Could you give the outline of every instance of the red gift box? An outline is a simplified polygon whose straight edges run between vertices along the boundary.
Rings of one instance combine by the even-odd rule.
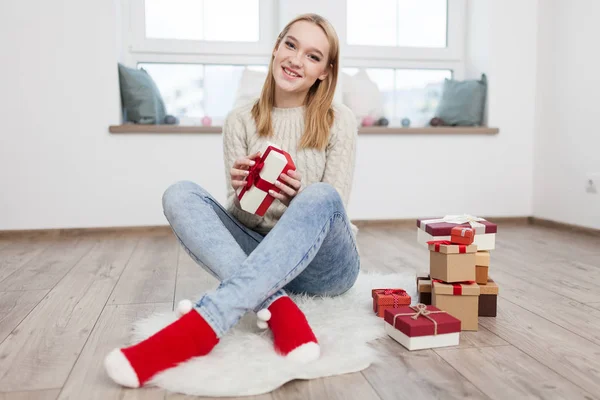
[[[473,229],[469,228],[461,227],[455,227],[451,229],[451,237],[450,241],[454,244],[469,245],[473,243],[474,239],[474,233]]]
[[[451,230],[456,227],[469,228],[474,231],[473,243],[477,245],[479,250],[491,250],[495,249],[495,238],[497,231],[497,225],[482,218],[469,215],[447,215],[442,218],[423,218],[417,219],[417,241],[425,245],[428,241],[437,240],[451,240]]]
[[[404,346],[409,350],[415,350],[458,345],[460,340],[461,321],[446,312],[439,309],[433,306],[428,306],[420,303],[415,306],[386,310],[384,316],[386,333]]]
[[[277,193],[282,192],[275,184],[276,180],[285,183],[280,177],[281,174],[287,174],[288,171],[297,169],[289,153],[284,151],[273,144],[269,144],[266,148],[261,157],[255,160],[255,165],[249,169],[249,174],[246,178],[246,184],[242,189],[238,195],[241,208],[250,213],[263,216],[276,198],[269,194],[269,189]]]
[[[408,305],[411,303],[411,298],[409,294],[402,289],[372,289],[373,305],[373,310],[379,317],[383,317],[386,309],[396,308]]]
[[[465,227],[474,229],[476,234],[488,234],[497,233],[497,225],[484,219],[479,219],[479,221],[467,222],[460,224],[442,221],[443,218],[424,218],[420,219],[417,219],[417,227],[424,230],[424,231],[433,236],[450,236],[452,228],[457,227]],[[440,222],[430,222],[433,221],[439,221]],[[461,220],[458,217],[457,220]],[[450,217],[448,216],[444,218]]]
[[[426,336],[449,333],[460,332],[462,322],[445,311],[443,311],[434,306],[420,304],[412,307],[402,307],[395,309],[389,309],[385,311],[384,318],[385,322],[389,324],[401,332],[410,337]],[[422,309],[426,310],[429,314],[425,314]]]

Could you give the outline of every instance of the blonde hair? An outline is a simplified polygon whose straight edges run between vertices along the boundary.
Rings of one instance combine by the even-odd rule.
[[[304,14],[297,17],[287,24],[279,35],[275,44],[274,50],[278,48],[282,40],[286,35],[293,24],[299,21],[306,21],[314,23],[323,30],[329,42],[330,47],[328,57],[328,64],[329,72],[324,80],[318,79],[309,90],[305,100],[306,111],[305,116],[305,130],[299,144],[299,148],[315,148],[321,150],[326,148],[329,138],[329,132],[334,120],[334,112],[332,108],[332,103],[337,82],[339,63],[339,40],[333,27],[326,19],[316,14]],[[273,65],[274,55],[269,64],[268,75],[263,86],[261,96],[252,109],[252,115],[256,124],[258,135],[264,137],[270,137],[273,133],[271,111],[274,105],[275,82],[273,74]]]

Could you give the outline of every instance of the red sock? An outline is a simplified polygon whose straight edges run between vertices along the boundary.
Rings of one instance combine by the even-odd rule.
[[[262,321],[266,321],[273,334],[275,348],[277,352],[294,360],[304,362],[314,361],[320,357],[320,348],[317,340],[304,314],[289,297],[285,296],[278,299],[270,305],[267,309],[259,311],[258,316]]]
[[[214,331],[197,311],[192,310],[174,322],[140,343],[126,348],[113,350],[105,359],[105,367],[109,376],[116,382],[124,386],[133,387],[140,387],[156,374],[194,357],[208,354],[219,341]]]

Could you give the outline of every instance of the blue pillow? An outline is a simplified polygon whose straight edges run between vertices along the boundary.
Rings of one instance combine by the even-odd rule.
[[[119,63],[118,65],[121,97],[125,120],[131,122],[142,124],[163,124],[166,114],[166,108],[159,90],[152,78],[144,69],[139,69],[129,68]]]
[[[435,113],[435,117],[440,118],[444,123],[444,125],[455,126],[479,126],[483,125],[483,118],[486,99],[487,87],[487,77],[483,73],[480,80],[469,80],[461,81],[446,79],[443,86],[442,96]]]

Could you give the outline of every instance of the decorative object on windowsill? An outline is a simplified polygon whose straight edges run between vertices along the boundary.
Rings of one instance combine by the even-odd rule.
[[[166,111],[165,105],[159,90],[151,76],[143,69],[130,68],[118,63],[118,70],[120,90],[124,121],[139,124],[161,124],[165,121]]]
[[[483,73],[480,80],[467,80],[461,81],[445,79],[442,91],[442,95],[434,116],[444,121],[445,125],[452,126],[482,126],[483,122],[487,91],[487,77]]]
[[[202,125],[205,126],[210,126],[212,125],[212,121],[211,117],[207,116],[204,116],[201,121]]]
[[[411,122],[409,118],[403,118],[401,121],[401,125],[404,127],[409,127]]]
[[[246,67],[243,71],[240,79],[233,106],[235,108],[255,102],[258,96],[260,96],[261,90],[267,76],[267,72],[259,71],[254,71]]]
[[[384,126],[384,127],[389,125],[389,120],[384,117],[380,117],[375,123],[375,126]]]
[[[384,116],[384,111],[383,96],[377,85],[369,76],[365,68],[360,68],[358,72],[354,75],[350,75],[344,72],[340,73],[340,82],[342,89],[342,103],[349,107],[356,116],[358,124],[362,125],[364,118],[368,116],[376,120]],[[372,126],[372,124],[362,126]]]
[[[362,126],[366,127],[368,126],[372,126],[376,123],[375,118],[374,118],[370,116],[367,116],[362,119]]]
[[[441,118],[435,117],[430,120],[430,125],[433,126],[447,126],[447,125]]]
[[[164,123],[168,125],[175,125],[179,124],[179,119],[176,117],[172,115],[167,115],[166,117],[165,115]]]

